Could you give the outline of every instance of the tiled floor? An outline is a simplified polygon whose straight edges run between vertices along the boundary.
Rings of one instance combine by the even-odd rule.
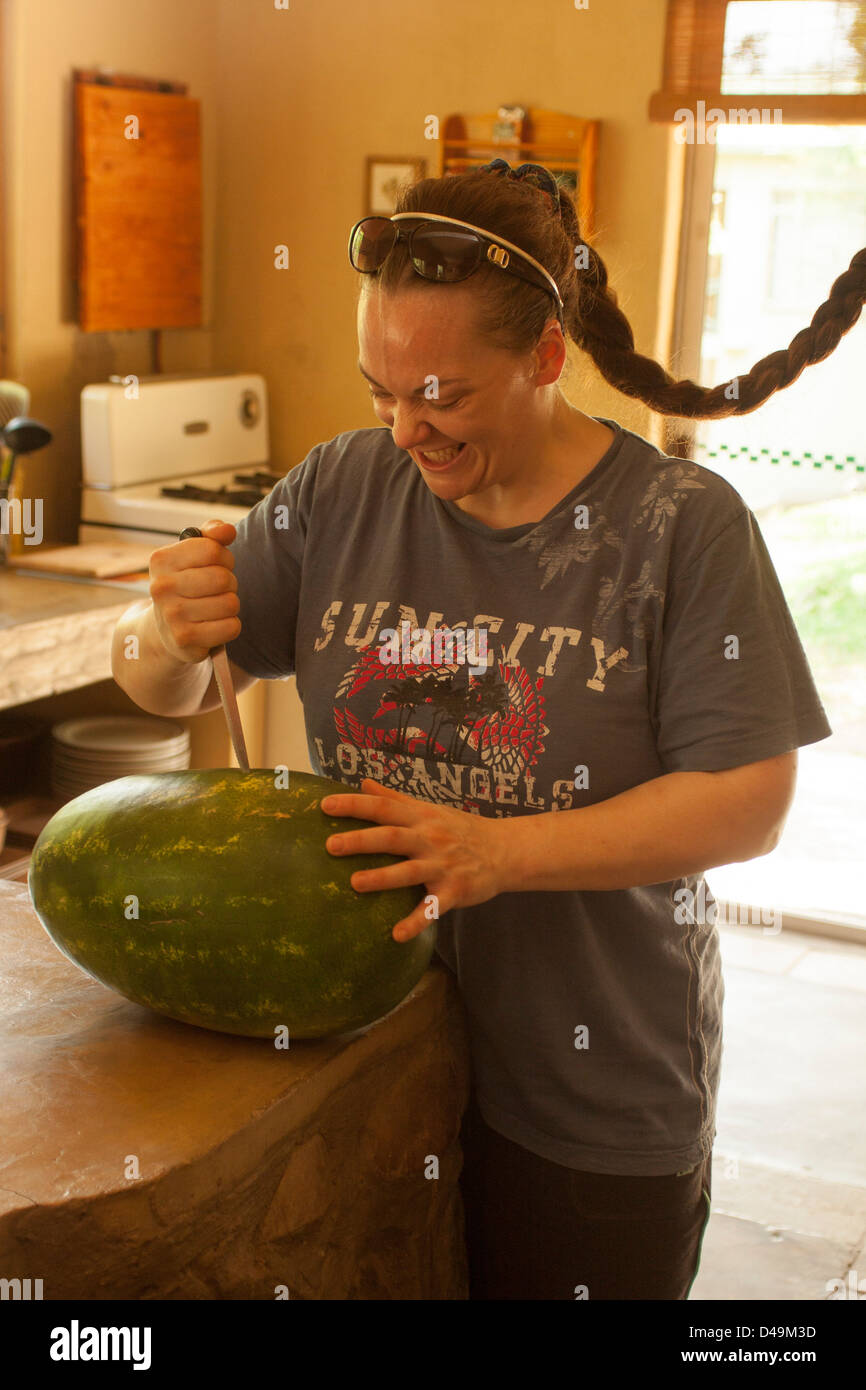
[[[760,927],[721,927],[725,985],[723,1066],[714,1156],[712,1214],[704,1239],[700,1270],[690,1293],[693,1300],[828,1300],[831,1296],[866,1299],[866,1090],[863,1061],[866,1038],[866,947],[787,932],[766,935]]]

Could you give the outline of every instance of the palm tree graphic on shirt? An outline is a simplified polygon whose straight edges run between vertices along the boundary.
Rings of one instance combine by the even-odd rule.
[[[504,648],[500,660],[481,677],[471,676],[466,666],[435,667],[423,664],[383,665],[377,649],[365,649],[340,683],[336,696],[346,701],[333,709],[339,737],[359,747],[376,748],[393,756],[445,760],[453,764],[469,764],[516,773],[536,763],[544,748],[542,739],[549,731],[544,722],[543,676],[533,680],[521,665],[505,662]],[[355,697],[373,681],[388,681],[368,719],[356,716],[349,706]]]

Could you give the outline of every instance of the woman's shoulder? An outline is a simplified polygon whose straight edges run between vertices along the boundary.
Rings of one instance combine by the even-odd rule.
[[[379,427],[344,431],[313,446],[303,460],[289,469],[273,491],[281,497],[291,496],[304,512],[315,508],[319,515],[348,507],[357,512],[368,506],[381,505],[384,494],[392,507],[398,500],[398,493],[406,495],[414,468],[408,453],[395,447],[390,429]]]
[[[411,460],[405,451],[395,447],[390,429],[382,426],[344,431],[314,446],[304,461],[304,465],[313,470],[322,478],[335,479],[349,472],[364,473],[386,464],[393,469],[395,462],[402,461],[411,465]]]
[[[634,548],[655,564],[663,564],[670,574],[686,575],[698,559],[728,552],[738,563],[747,564],[760,546],[758,522],[740,492],[722,474],[691,459],[671,456],[635,432],[621,426],[622,442],[611,471],[594,498],[610,534],[617,534],[621,548]]]
[[[750,511],[748,505],[736,487],[720,473],[689,458],[669,455],[648,440],[623,426],[619,426],[623,439],[618,468],[612,485],[629,507],[634,519],[642,518],[645,513],[663,512],[673,523],[719,530]]]

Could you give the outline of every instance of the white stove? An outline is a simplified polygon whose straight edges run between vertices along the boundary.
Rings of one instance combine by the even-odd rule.
[[[283,476],[269,467],[267,388],[261,375],[240,373],[202,373],[133,378],[112,377],[105,383],[86,385],[81,395],[82,470],[83,474],[79,541],[121,540],[162,546],[177,538],[182,528],[218,518],[235,524]]]
[[[83,477],[79,542],[120,540],[162,546],[174,542],[184,528],[218,518],[236,524],[283,474],[269,468],[267,387],[261,375],[241,373],[202,373],[110,380],[83,388],[81,399]],[[263,766],[286,765],[311,772],[302,708],[293,677],[282,681],[264,681],[258,694]],[[191,488],[217,500],[187,495]]]

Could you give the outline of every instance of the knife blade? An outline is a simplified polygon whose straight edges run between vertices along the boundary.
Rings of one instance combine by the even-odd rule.
[[[228,658],[223,644],[211,650],[213,669],[233,747],[239,767],[249,771],[249,762],[241,720]]]
[[[225,644],[221,644],[210,651],[212,666],[224,714],[230,735],[236,759],[240,768],[246,770],[250,767],[238,705]],[[203,533],[198,527],[191,526],[186,528],[180,533],[179,541],[192,537],[201,537]]]

